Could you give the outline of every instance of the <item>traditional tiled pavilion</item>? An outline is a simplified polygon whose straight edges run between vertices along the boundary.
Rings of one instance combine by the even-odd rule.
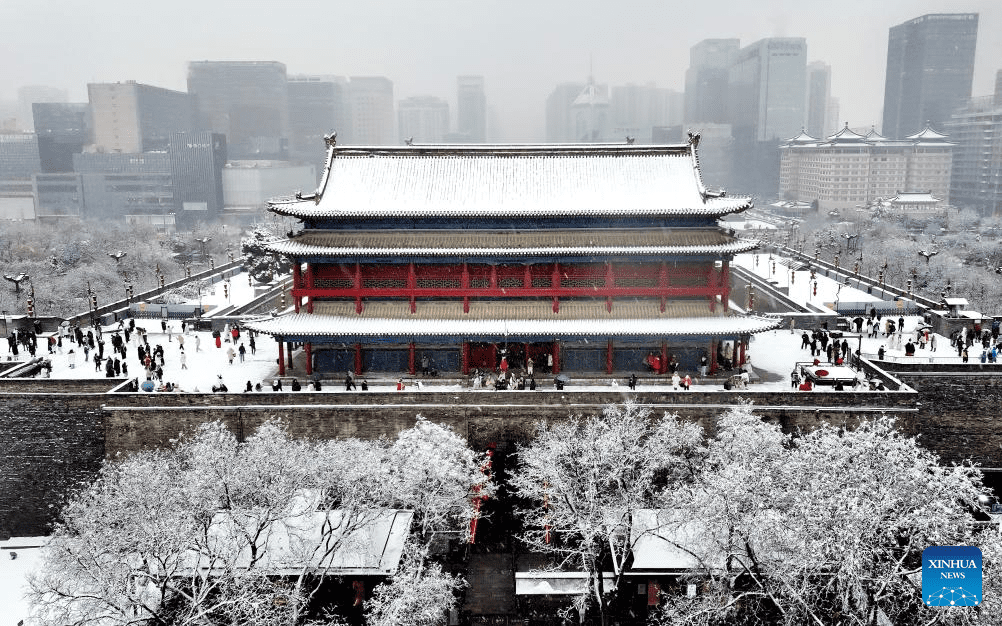
[[[740,363],[749,335],[776,327],[776,321],[736,311],[729,304],[729,264],[734,254],[756,248],[756,242],[738,239],[718,226],[716,218],[751,207],[750,200],[706,191],[699,174],[696,135],[689,143],[664,146],[614,145],[480,145],[372,147],[337,146],[330,136],[327,165],[316,193],[271,201],[270,211],[302,220],[303,229],[269,248],[292,259],[294,311],[249,325],[279,340],[279,372],[284,375],[294,347],[304,347],[308,371],[416,373],[425,357],[441,372],[468,373],[476,368],[495,369],[503,354],[513,368],[532,358],[539,374],[553,356],[553,372],[645,372],[650,361],[664,374],[673,355],[684,369],[695,370],[703,353],[715,363],[720,344]]]

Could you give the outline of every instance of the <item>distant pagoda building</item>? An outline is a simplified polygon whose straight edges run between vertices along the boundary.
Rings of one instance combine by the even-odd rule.
[[[269,247],[293,260],[293,311],[248,325],[279,340],[279,375],[284,375],[295,347],[306,350],[307,372],[415,373],[426,356],[438,371],[468,374],[475,369],[495,370],[503,355],[512,368],[521,368],[532,357],[537,377],[553,362],[552,372],[645,374],[647,362],[664,374],[673,355],[683,371],[696,371],[703,354],[716,365],[718,350],[740,363],[750,335],[774,328],[779,322],[730,308],[729,264],[735,254],[755,249],[757,242],[736,238],[718,226],[717,218],[750,208],[750,200],[707,191],[702,182],[696,153],[697,135],[687,144],[660,146],[621,145],[459,146],[341,147],[330,136],[326,167],[317,193],[270,201],[270,211],[302,220],[303,230]]]

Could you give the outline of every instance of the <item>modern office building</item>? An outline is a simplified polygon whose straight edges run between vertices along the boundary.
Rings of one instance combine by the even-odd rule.
[[[41,171],[38,141],[35,133],[23,132],[0,132],[0,180],[29,180],[32,175]]]
[[[33,105],[37,103],[64,103],[68,101],[67,90],[45,85],[26,85],[19,88],[17,92],[17,101],[16,124],[9,130],[21,130],[27,132],[33,132]]]
[[[574,129],[572,110],[572,106],[575,100],[585,87],[585,83],[570,82],[558,84],[546,99],[546,143],[563,143],[573,141]]]
[[[806,81],[806,41],[802,38],[769,38],[750,44],[740,50],[730,70],[728,108],[734,142],[733,186],[767,199],[774,197],[779,184],[780,161],[778,148],[781,141],[798,133],[804,126],[807,98]]]
[[[85,215],[86,209],[82,175],[78,173],[61,173],[41,173],[33,176],[33,192],[35,197],[36,219],[59,218],[78,218]]]
[[[806,40],[802,38],[767,38],[749,45],[740,50],[729,72],[729,116],[736,136],[745,135],[756,141],[767,141],[791,137],[800,131],[805,121],[806,87]]]
[[[92,120],[93,143],[99,151],[110,152],[135,153],[165,150],[172,133],[193,131],[195,127],[194,112],[191,95],[185,93],[130,81],[115,83],[88,83],[88,95]]]
[[[270,198],[287,195],[292,190],[306,194],[311,193],[316,187],[316,173],[312,165],[303,163],[293,163],[285,161],[231,160],[225,166],[222,173],[224,203],[227,209],[236,211],[251,210],[258,212]]]
[[[67,173],[73,171],[73,155],[83,152],[85,146],[93,143],[92,120],[89,103],[35,103],[32,108],[36,131],[42,173]]]
[[[13,220],[17,221],[34,220],[36,216],[35,207],[35,195],[32,180],[0,180],[0,220]]]
[[[224,205],[222,172],[227,160],[227,147],[225,135],[202,131],[189,133],[176,133],[171,135],[168,147],[175,210],[177,215],[177,225],[190,225],[196,222],[216,220]]]
[[[129,215],[156,215],[161,217],[176,214],[174,202],[170,157],[168,151],[140,153],[86,153],[74,155],[74,170],[82,176],[84,196],[85,213],[87,217],[122,219]]]
[[[595,83],[590,76],[589,81],[573,101],[571,105],[571,123],[572,141],[577,143],[607,141],[613,140],[612,133],[612,121],[610,95],[608,85]],[[618,140],[623,141],[622,136]]]
[[[889,140],[871,129],[865,136],[846,127],[823,140],[802,133],[781,145],[780,197],[787,201],[816,202],[821,210],[848,209],[870,205],[880,200],[890,200],[902,193],[922,192],[935,198],[944,205],[950,202],[950,184],[954,143],[947,136],[928,128],[901,140]]]
[[[831,70],[829,65],[823,62],[815,61],[807,65],[807,77],[808,95],[806,125],[806,132],[810,135],[817,137],[824,137],[832,134],[831,124],[835,121],[829,122],[828,118],[831,96]]]
[[[896,139],[918,132],[928,124],[941,129],[954,110],[971,97],[973,75],[979,16],[975,13],[927,14],[891,28],[889,32],[882,133],[889,138]]]
[[[356,145],[396,145],[398,137],[395,132],[393,82],[384,77],[351,77],[348,86],[348,110],[350,118],[347,137],[339,136],[339,141]]]
[[[691,124],[702,122],[715,123],[729,123],[727,103],[729,96],[729,79],[730,69],[737,57],[740,47],[739,39],[705,39],[690,48],[690,65],[686,72],[685,87],[684,123]]]
[[[985,214],[998,214],[1002,209],[1002,71],[999,71],[994,96],[974,98],[968,101],[966,105],[956,110],[949,121],[944,126],[954,144],[950,199],[954,205],[971,208]]]
[[[397,108],[398,116],[398,128],[401,145],[408,141],[420,144],[443,143],[449,132],[450,119],[448,102],[441,98],[430,96],[419,96],[405,99],[400,101]]]
[[[289,130],[288,85],[285,65],[277,62],[246,62],[203,61],[188,63],[188,91],[195,97],[200,129],[226,135],[230,159],[284,159],[288,155],[290,136]]]
[[[317,193],[272,201],[268,207],[277,214],[303,220],[303,231],[268,248],[293,260],[293,302],[296,312],[250,324],[250,328],[276,337],[280,375],[295,345],[305,347],[308,376],[314,371],[412,373],[425,356],[441,371],[467,375],[475,369],[524,368],[532,358],[539,372],[630,373],[646,366],[652,374],[665,375],[673,361],[682,369],[695,370],[704,355],[716,371],[720,354],[740,365],[750,335],[777,327],[778,321],[736,312],[729,305],[729,265],[735,253],[754,249],[758,243],[733,237],[718,226],[717,218],[749,208],[749,199],[709,193],[701,183],[695,143],[670,145],[457,146],[372,148],[333,147],[326,175]]]
[[[468,136],[470,143],[485,143],[487,139],[487,103],[484,80],[483,76],[472,76],[468,75],[457,77],[457,132]]]
[[[610,103],[611,111],[611,127],[610,138],[623,140],[628,136],[640,143],[652,143],[653,127],[669,127],[681,124],[683,112],[683,95],[671,89],[661,88],[652,83],[640,85],[636,84],[629,84],[612,87]]]
[[[289,126],[290,130],[288,159],[312,164],[317,172],[322,171],[326,156],[324,136],[335,130],[345,141],[349,134],[350,118],[347,107],[348,80],[344,77],[330,76],[298,75],[289,77],[288,87]]]

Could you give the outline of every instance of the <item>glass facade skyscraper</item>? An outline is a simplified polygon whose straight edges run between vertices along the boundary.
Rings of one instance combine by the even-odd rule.
[[[958,14],[927,14],[891,28],[889,33],[882,132],[886,137],[898,139],[919,131],[928,123],[935,128],[941,128],[956,108],[964,104],[971,96],[979,14],[973,13]]]

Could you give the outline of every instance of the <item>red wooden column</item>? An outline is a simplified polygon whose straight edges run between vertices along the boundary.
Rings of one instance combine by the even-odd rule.
[[[614,356],[614,351],[613,342],[611,338],[607,342],[606,369],[607,374],[613,374]]]
[[[497,358],[497,344],[493,343],[491,345],[491,367],[492,371],[496,369],[498,361]]]
[[[491,290],[496,290],[498,286],[497,275],[497,265],[491,265],[489,281],[489,285]]]
[[[469,362],[470,353],[469,342],[463,339],[462,346],[462,371],[463,375],[468,375],[470,371]]]
[[[555,262],[551,276],[551,289],[556,290],[560,288],[561,279],[560,274],[560,267],[559,262]],[[553,300],[552,309],[554,313],[559,313],[559,297],[554,295]]]
[[[415,361],[416,351],[415,344],[412,340],[409,344],[408,355],[408,367],[410,375],[415,375],[416,371]]]
[[[301,288],[302,278],[302,273],[301,266],[297,259],[294,259],[293,270],[293,290],[297,291]],[[297,293],[293,298],[295,312],[300,313],[301,296]]]
[[[363,305],[361,296],[362,284],[362,279],[360,265],[357,261],[355,265],[353,288],[356,304],[356,313],[360,315],[363,311]]]
[[[530,343],[523,343],[523,355],[524,361],[523,365],[527,370],[528,365],[528,361],[530,357],[529,351]]]
[[[362,347],[361,343],[355,343],[355,375],[361,375],[362,371]]]
[[[724,260],[720,278],[721,296],[724,312],[729,311],[729,294],[730,290],[729,281],[729,262]]]
[[[277,337],[278,343],[278,363],[279,367],[278,372],[279,376],[285,376],[285,357],[284,340],[281,336]]]
[[[527,264],[524,266],[523,283],[523,288],[527,289],[531,289],[532,285],[531,266]]]
[[[608,289],[615,287],[615,277],[613,271],[611,262],[606,261],[605,287]],[[607,296],[606,303],[607,312],[612,312],[613,300],[612,296]]]
[[[661,292],[660,303],[660,311],[665,313],[667,297],[667,291],[669,284],[667,267],[665,262],[662,262],[660,266],[659,273],[658,285]]]
[[[709,374],[714,374],[718,371],[717,354],[717,346],[718,340],[715,338],[711,339],[710,350],[710,359]]]
[[[667,342],[663,340],[661,344],[661,361],[658,373],[661,374],[666,374],[668,367],[668,353]]]
[[[306,272],[307,287],[310,291],[310,295],[307,296],[307,313],[313,314],[313,297],[312,293],[315,288],[314,269],[312,264],[308,263]]]
[[[740,358],[737,365],[743,365],[745,362],[745,353],[746,347],[745,342],[743,338],[736,340],[735,346],[739,344],[737,342],[740,342]]]
[[[714,295],[709,295],[709,308],[711,313],[715,312],[716,298],[715,293],[719,284],[718,271],[713,264],[708,271],[707,285],[713,289]]]
[[[304,351],[306,359],[306,375],[310,375],[313,373],[312,360],[312,347],[310,342],[306,342],[304,345]]]
[[[408,277],[407,279],[408,289],[410,293],[409,297],[410,311],[412,314],[416,312],[416,301],[414,293],[417,286],[416,283],[416,271],[414,262],[410,262],[408,265]]]
[[[461,285],[461,289],[463,293],[463,303],[464,313],[469,313],[469,294],[470,276],[467,262],[463,262],[462,266]]]
[[[286,342],[287,352],[288,370],[294,370],[293,357],[293,349],[292,342]]]
[[[552,344],[553,364],[553,374],[560,374],[560,348],[559,343],[556,339]]]

